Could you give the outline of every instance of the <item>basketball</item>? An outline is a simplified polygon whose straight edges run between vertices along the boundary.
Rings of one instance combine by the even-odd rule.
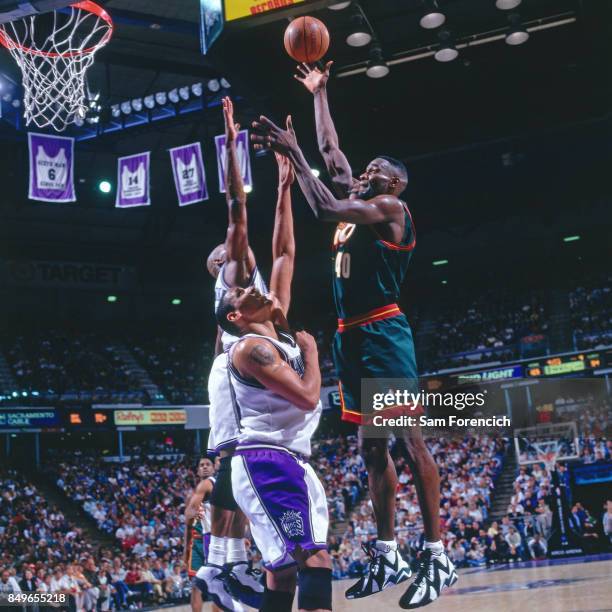
[[[298,62],[312,63],[317,61],[323,57],[327,51],[329,46],[329,33],[325,25],[319,20],[313,17],[307,16],[303,16],[295,19],[290,23],[285,32],[284,37],[284,43],[286,51],[292,58]]]

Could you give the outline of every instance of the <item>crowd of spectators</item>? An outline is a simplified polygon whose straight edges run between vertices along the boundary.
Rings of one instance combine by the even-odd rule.
[[[122,402],[146,401],[147,397],[132,369],[122,361],[109,340],[92,332],[60,332],[56,330],[33,331],[27,334],[3,338],[1,344],[3,354],[10,366],[18,390],[4,390],[18,392],[23,403],[24,392],[29,401],[35,398],[45,401],[62,399],[101,402],[111,401]]]
[[[155,335],[143,335],[139,337],[130,337],[127,342],[133,354],[155,383],[161,388],[166,399],[173,404],[197,404],[208,403],[207,380],[214,355],[213,343],[204,341],[196,335],[175,330],[171,333],[165,333],[163,337]]]
[[[186,602],[191,591],[184,564],[165,558],[142,557],[119,549],[95,546],[93,538],[66,518],[60,509],[47,503],[46,499],[28,479],[15,470],[5,469],[0,472],[0,593],[34,592],[66,595],[69,600],[69,608],[77,612],[84,610],[88,612],[139,608],[149,604],[173,601],[180,603]]]
[[[580,286],[569,293],[569,300],[571,315],[571,322],[576,348],[580,350],[607,346],[612,343],[612,276],[589,283],[587,286]]]
[[[548,316],[544,307],[542,297],[535,293],[522,301],[515,296],[492,294],[482,295],[461,305],[455,303],[436,316],[429,324],[432,332],[428,340],[423,362],[424,368],[456,367],[494,360],[506,361],[515,358],[521,357],[528,345],[545,345],[549,327]]]

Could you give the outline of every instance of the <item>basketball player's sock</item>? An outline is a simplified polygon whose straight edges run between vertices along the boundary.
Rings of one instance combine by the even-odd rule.
[[[227,540],[229,538],[211,535],[207,559],[207,563],[218,566],[223,566],[227,561],[227,551],[228,545]]]
[[[458,579],[454,565],[445,552],[442,542],[425,542],[425,548],[419,560],[420,568],[416,578],[399,601],[400,607],[404,609],[415,609],[429,604],[438,599],[444,589],[456,583]]]
[[[250,569],[247,559],[247,554],[244,540],[240,538],[227,538],[227,566],[226,585],[234,597],[240,601],[254,608],[259,608],[261,604],[264,587],[262,583],[262,573],[257,570]]]
[[[393,540],[389,541],[378,540],[373,544],[364,547],[364,551],[368,553],[370,557],[368,572],[356,583],[345,592],[345,598],[350,599],[362,598],[381,591],[386,588],[407,580],[411,575],[409,564],[403,560],[398,551],[397,543]]]

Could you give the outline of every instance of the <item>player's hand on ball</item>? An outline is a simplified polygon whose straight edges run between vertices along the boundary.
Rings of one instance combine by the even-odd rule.
[[[279,183],[281,187],[285,187],[289,186],[294,183],[295,176],[292,164],[288,158],[283,155],[279,153],[275,152],[275,157],[278,165],[279,173]]]
[[[301,331],[296,333],[295,339],[297,344],[304,354],[318,354],[318,350],[315,338],[309,333],[304,331]]]
[[[297,66],[299,74],[295,74],[294,78],[299,81],[305,86],[307,90],[314,94],[321,90],[325,87],[330,75],[330,69],[334,61],[329,61],[325,66],[324,70],[322,71],[315,66],[304,63]]]
[[[253,121],[252,126],[256,133],[251,135],[251,139],[254,144],[254,148],[258,150],[263,149],[270,149],[283,155],[288,155],[290,151],[295,150],[298,146],[290,115],[286,118],[286,131],[280,128],[265,116],[261,116],[259,121]]]
[[[224,97],[222,100],[223,111],[225,124],[225,128],[226,142],[234,142],[240,129],[240,125],[234,122],[234,114],[233,103],[229,97]]]

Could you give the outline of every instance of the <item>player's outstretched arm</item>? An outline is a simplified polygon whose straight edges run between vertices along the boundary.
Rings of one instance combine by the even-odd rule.
[[[234,122],[233,104],[229,96],[222,99],[225,126],[226,142],[226,198],[228,209],[228,226],[225,243],[226,253],[226,264],[223,270],[224,280],[229,286],[244,286],[248,281],[255,266],[255,261],[248,244],[248,231],[246,201],[239,160],[236,148],[236,140],[240,126]]]
[[[291,117],[287,117],[287,130],[283,130],[262,115],[259,122],[252,122],[256,133],[250,137],[257,148],[268,148],[285,155],[291,160],[297,178],[305,198],[319,220],[335,222],[342,221],[359,224],[402,223],[404,213],[402,204],[397,197],[390,195],[381,195],[366,201],[359,199],[337,199],[323,183],[313,175],[307,162],[298,144],[291,122]]]
[[[270,284],[271,291],[279,301],[281,310],[286,318],[289,309],[291,297],[291,285],[294,271],[295,247],[291,194],[291,186],[294,180],[294,174],[292,164],[285,156],[275,153],[279,173],[278,188],[278,194],[272,243],[272,249],[273,261]]]
[[[327,83],[333,62],[329,61],[323,71],[312,65],[304,63],[297,67],[298,73],[294,77],[299,81],[313,94],[314,100],[315,118],[318,146],[331,179],[334,190],[339,197],[347,197],[352,188],[355,181],[352,175],[352,170],[347,158],[340,149],[338,136],[330,113],[327,91]]]
[[[308,411],[314,410],[318,404],[320,398],[321,378],[318,357],[318,350],[314,338],[306,332],[298,332],[295,339],[302,351],[305,364],[305,371],[302,378],[281,358],[277,349],[268,340],[249,338],[244,340],[237,346],[233,356],[235,366],[241,373],[254,378],[268,389],[284,398],[303,410]]]

